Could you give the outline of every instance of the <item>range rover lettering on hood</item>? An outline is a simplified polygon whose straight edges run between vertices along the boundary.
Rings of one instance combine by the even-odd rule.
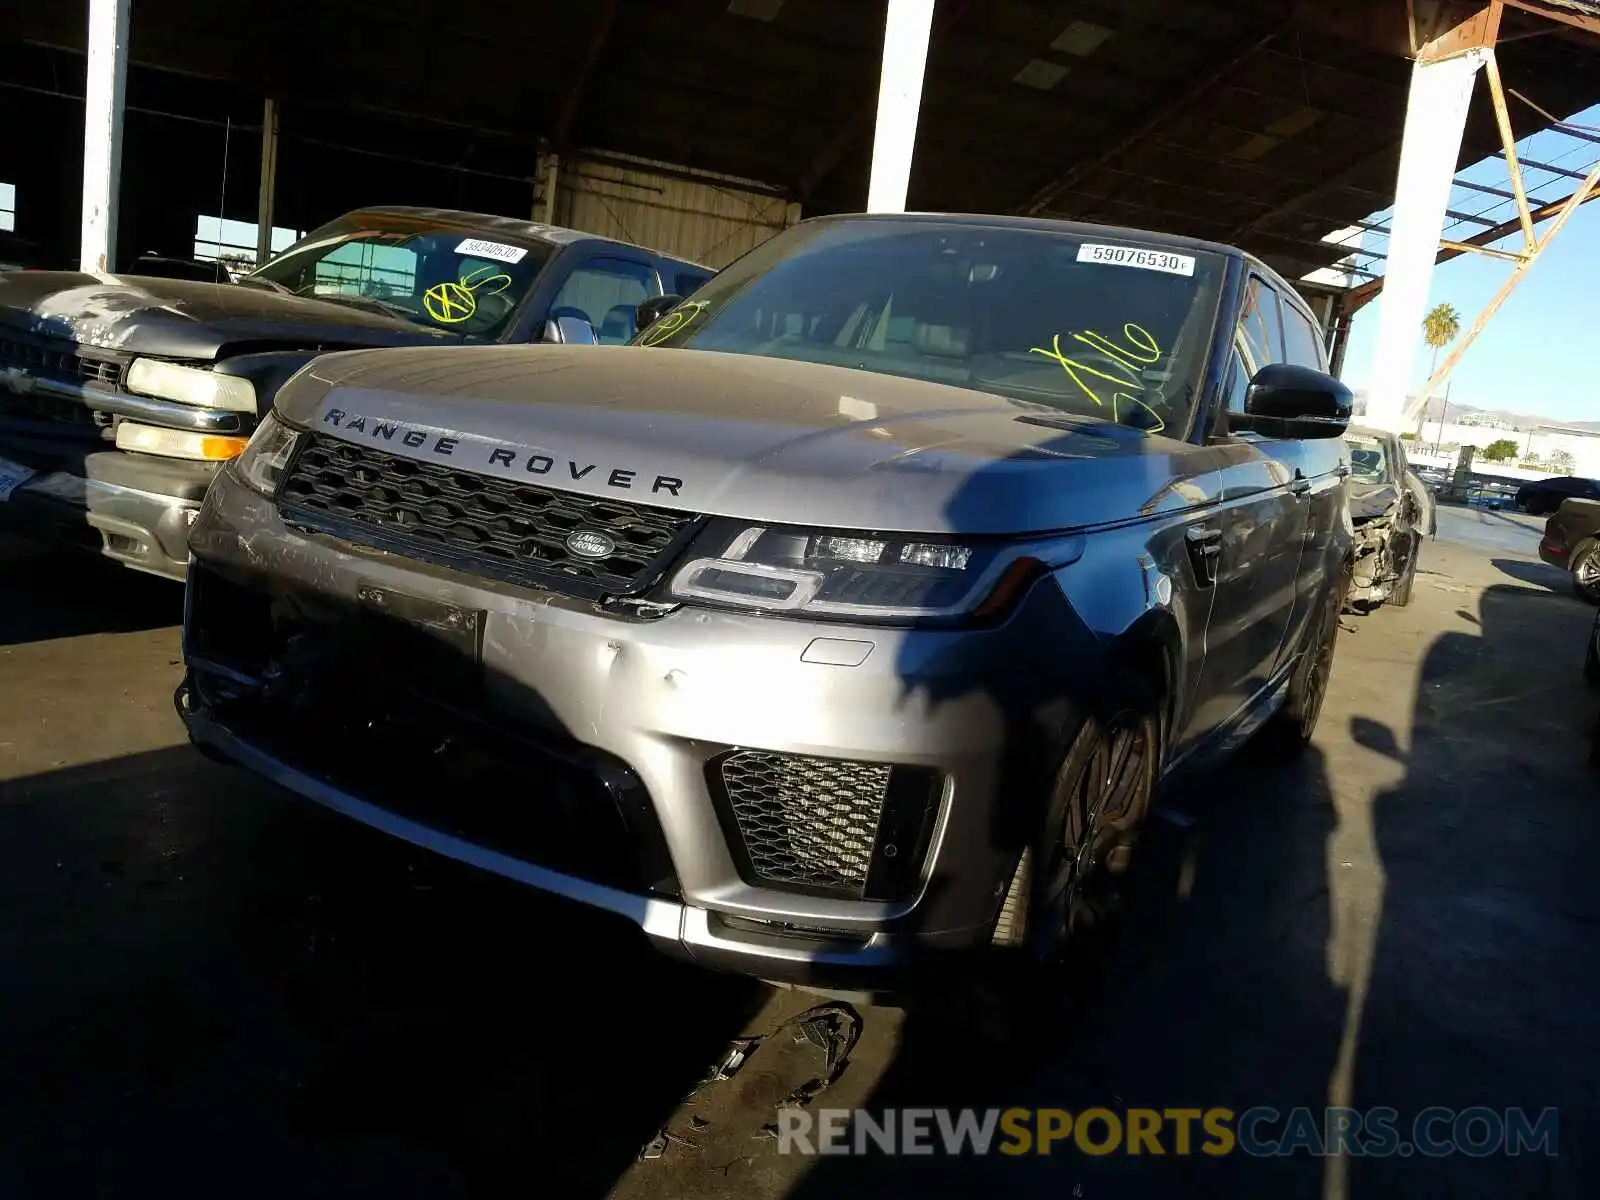
[[[381,418],[327,405],[321,413],[320,424],[338,430],[345,441],[366,441],[411,457],[427,460],[448,461],[470,471],[507,477],[547,478],[559,486],[560,481],[586,482],[614,489],[677,497],[685,482],[681,478],[628,467],[577,460],[462,433]]]

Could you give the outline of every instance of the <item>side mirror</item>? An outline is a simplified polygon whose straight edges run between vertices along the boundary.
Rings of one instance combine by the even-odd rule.
[[[647,299],[636,306],[635,313],[636,332],[641,332],[683,301],[684,297],[676,294],[667,294]]]
[[[546,323],[544,340],[551,343],[575,345],[598,345],[598,339],[593,326],[587,321],[581,318],[565,315],[549,319]]]
[[[1251,380],[1246,396],[1244,414],[1230,417],[1231,427],[1248,429],[1269,436],[1292,438],[1330,438],[1343,436],[1353,410],[1353,395],[1348,387],[1330,375],[1307,367],[1278,362],[1261,368]]]

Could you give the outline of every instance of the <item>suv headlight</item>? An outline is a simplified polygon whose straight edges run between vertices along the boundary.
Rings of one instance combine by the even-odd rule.
[[[947,619],[996,611],[995,600],[1010,600],[1037,576],[1044,564],[1014,543],[949,540],[929,535],[841,533],[756,525],[730,526],[720,522],[712,526],[670,582],[673,597],[746,609],[880,621]]]
[[[235,461],[234,468],[243,482],[253,490],[271,498],[275,494],[301,434],[278,420],[275,414],[269,412],[261,421],[244,450]]]
[[[257,411],[257,399],[253,383],[244,378],[157,359],[136,358],[129,367],[123,382],[128,391],[149,396],[212,409],[252,414]]]

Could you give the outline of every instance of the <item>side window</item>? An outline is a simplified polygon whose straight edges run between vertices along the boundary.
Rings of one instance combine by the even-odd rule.
[[[680,271],[677,276],[676,293],[681,296],[686,297],[691,295],[706,282],[709,276],[696,272]]]
[[[1326,370],[1321,340],[1314,325],[1294,307],[1284,302],[1282,309],[1286,356],[1285,362],[1322,371]]]
[[[663,294],[655,269],[644,263],[613,258],[593,258],[576,267],[562,285],[552,304],[551,315],[582,315],[594,328],[601,344],[625,345],[636,333],[634,309],[644,299]]]
[[[1283,352],[1283,340],[1277,292],[1258,278],[1251,276],[1239,325],[1253,358],[1259,366],[1286,361]]]

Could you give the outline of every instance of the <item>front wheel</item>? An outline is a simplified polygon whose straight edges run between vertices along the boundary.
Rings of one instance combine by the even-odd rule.
[[[1107,926],[1121,906],[1120,883],[1130,864],[1159,776],[1160,724],[1154,707],[1124,707],[1107,719],[1089,718],[1078,732],[1055,774],[1039,831],[1021,858],[996,930],[995,943],[1017,950],[1034,966],[1053,967],[1062,960],[1069,945],[1089,931]]]
[[[1339,606],[1331,602],[1326,604],[1312,640],[1303,653],[1288,686],[1288,694],[1283,705],[1263,727],[1258,735],[1259,740],[1272,751],[1284,757],[1297,757],[1309,745],[1320,717],[1332,668],[1335,647],[1339,630]]]
[[[1583,542],[1574,550],[1570,563],[1570,570],[1574,592],[1580,598],[1591,604],[1600,604],[1600,543],[1591,539]]]
[[[1401,577],[1393,587],[1387,602],[1394,607],[1406,607],[1411,601],[1419,555],[1421,537],[1419,533],[1416,538],[1409,554],[1407,563]]]

